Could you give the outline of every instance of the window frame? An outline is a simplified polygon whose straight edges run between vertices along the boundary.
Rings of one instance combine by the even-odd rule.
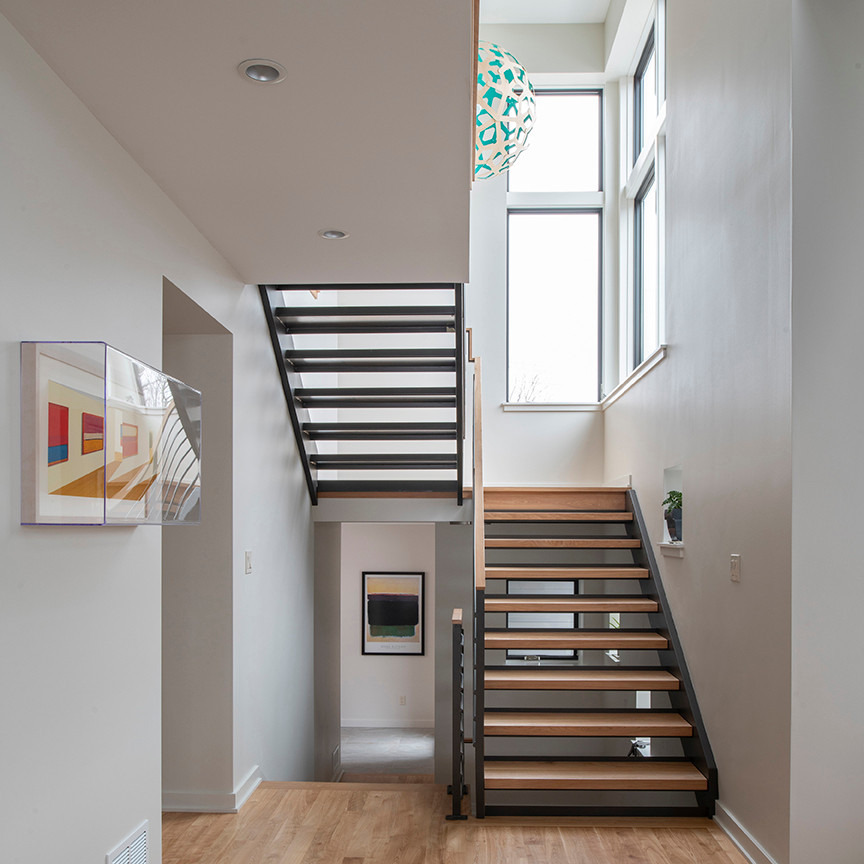
[[[634,321],[633,334],[633,363],[634,369],[645,360],[645,331],[644,284],[645,280],[644,255],[644,218],[643,213],[644,203],[648,193],[657,180],[655,167],[652,163],[634,199],[634,225],[633,238],[634,242],[633,255],[634,266],[632,308],[631,313]],[[656,192],[659,201],[659,186]]]
[[[597,85],[576,86],[548,83],[535,87],[535,93],[540,96],[592,95],[598,97],[599,122],[598,127],[599,176],[597,191],[563,192],[511,192],[508,172],[505,214],[505,389],[503,405],[540,410],[554,410],[555,406],[598,404],[602,397],[605,337],[604,332],[604,295],[606,252],[605,248],[606,174],[607,163],[606,144],[606,100],[605,87]],[[598,220],[597,373],[596,403],[570,402],[566,403],[544,402],[510,402],[511,369],[510,364],[510,253],[511,245],[510,216],[514,213],[552,214],[589,213],[596,215]]]
[[[656,0],[634,51],[630,75],[622,80],[621,129],[619,163],[621,180],[620,184],[619,231],[621,242],[618,302],[617,380],[608,393],[625,382],[657,352],[645,357],[644,286],[641,213],[639,206],[652,181],[656,184],[657,206],[657,250],[658,352],[666,343],[665,256],[666,142],[666,87],[665,0]],[[643,77],[653,55],[655,60],[657,100],[657,115],[643,119]]]
[[[655,66],[657,78],[655,82],[658,100],[660,103],[659,70],[659,55],[657,50],[656,31],[657,23],[655,20],[652,24],[634,73],[633,84],[633,115],[632,119],[633,131],[633,150],[632,165],[638,160],[644,146],[643,135],[644,87],[644,74],[650,62],[651,56],[655,54]]]

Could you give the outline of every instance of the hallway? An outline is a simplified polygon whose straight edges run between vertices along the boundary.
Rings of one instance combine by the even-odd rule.
[[[403,782],[432,782],[434,773],[434,729],[388,728],[367,728],[343,727],[341,734],[341,754],[342,782],[367,782],[372,778],[387,777],[386,782],[395,782],[398,778]]]

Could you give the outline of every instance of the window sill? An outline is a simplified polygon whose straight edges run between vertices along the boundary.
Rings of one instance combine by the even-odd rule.
[[[593,412],[604,411],[654,368],[662,362],[667,355],[667,345],[660,346],[607,395],[600,402],[578,403],[548,403],[508,402],[500,403],[504,412]]]
[[[683,558],[685,553],[685,548],[683,542],[662,542],[658,544],[662,555],[668,557]]]
[[[667,345],[662,344],[655,351],[638,366],[608,394],[604,397],[600,404],[604,411],[654,368],[664,360],[667,354]]]
[[[602,410],[601,403],[518,403],[506,402],[501,404],[502,409],[506,412],[597,412]]]

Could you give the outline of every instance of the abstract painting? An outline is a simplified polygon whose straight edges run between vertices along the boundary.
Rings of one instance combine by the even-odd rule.
[[[388,572],[364,571],[362,575],[362,599],[363,619],[362,654],[404,654],[423,655],[425,651],[425,599],[424,590],[425,574],[421,572]]]
[[[69,437],[69,410],[68,406],[48,402],[48,443],[47,447],[48,465],[52,466],[68,461],[69,455],[68,441]]]
[[[82,455],[100,451],[104,448],[104,418],[99,415],[82,412]]]

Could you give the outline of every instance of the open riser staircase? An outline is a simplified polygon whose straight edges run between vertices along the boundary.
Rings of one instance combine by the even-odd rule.
[[[476,592],[475,629],[475,815],[620,815],[687,816],[712,814],[717,794],[717,773],[635,494],[629,489],[486,489],[483,500],[485,575]]]
[[[443,494],[462,500],[462,459],[464,431],[464,324],[463,287],[460,283],[265,285],[259,287],[283,387],[313,503],[326,494]],[[318,299],[309,303],[310,290]]]

